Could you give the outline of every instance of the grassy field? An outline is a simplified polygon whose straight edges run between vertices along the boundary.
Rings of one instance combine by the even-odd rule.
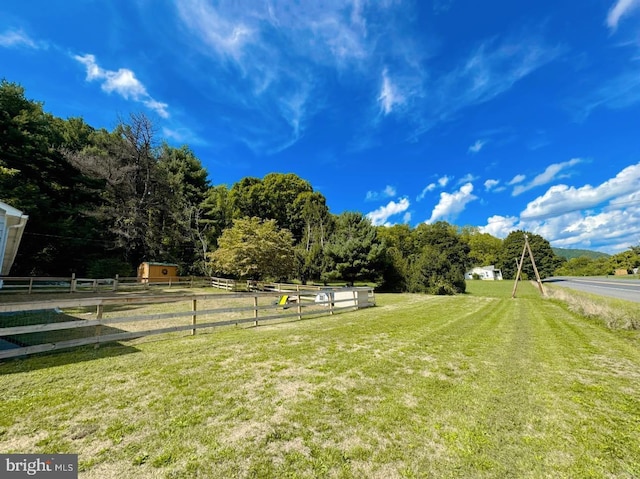
[[[453,297],[410,295],[377,295],[377,308],[333,316],[246,329],[227,329],[195,336],[85,349],[0,363],[0,452],[64,452],[80,454],[81,478],[284,478],[450,478],[625,478],[640,477],[640,338],[637,332],[608,331],[601,323],[578,316],[557,300],[542,299],[529,283],[519,286],[518,298],[511,300],[511,282],[468,282],[469,294]]]

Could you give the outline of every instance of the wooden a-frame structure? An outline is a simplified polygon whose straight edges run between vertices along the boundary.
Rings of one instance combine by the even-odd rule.
[[[524,237],[525,241],[522,253],[520,260],[518,264],[518,269],[516,277],[512,294],[512,298],[515,298],[518,284],[521,276],[524,259],[527,250],[535,273],[538,286],[541,294],[544,295],[544,292],[541,279],[535,262],[533,254],[528,241],[528,236],[525,232]]]

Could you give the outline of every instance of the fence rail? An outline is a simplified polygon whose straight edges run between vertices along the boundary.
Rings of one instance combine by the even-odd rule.
[[[144,289],[150,289],[156,287],[203,287],[216,286],[212,283],[214,279],[222,281],[234,281],[232,280],[223,280],[219,278],[190,276],[169,277],[165,276],[159,277],[152,277],[143,279],[136,277],[126,277],[104,278],[83,278],[73,275],[69,277],[0,277],[0,294],[24,293],[31,294],[35,293],[68,292],[93,292],[116,291],[128,291]]]
[[[52,300],[15,303],[0,303],[0,360],[42,352],[93,344],[97,346],[106,342],[121,341],[153,335],[189,331],[194,334],[200,329],[249,324],[257,326],[260,322],[328,315],[338,312],[375,306],[375,297],[372,288],[357,287],[353,288],[325,289],[320,295],[316,289],[303,289],[287,294],[267,292],[216,294],[189,294],[79,298],[64,298]],[[156,312],[159,306],[163,312]]]

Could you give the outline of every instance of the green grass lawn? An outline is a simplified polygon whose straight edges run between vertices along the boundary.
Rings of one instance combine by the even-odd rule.
[[[397,478],[401,477],[468,478],[640,478],[640,339],[637,332],[612,332],[598,322],[578,316],[558,301],[542,299],[529,283],[520,284],[517,299],[510,299],[512,283],[469,281],[468,294],[452,297],[413,295],[377,295],[377,307],[333,316],[246,329],[228,329],[185,337],[84,349],[0,363],[0,453],[79,453],[82,478],[245,478]]]

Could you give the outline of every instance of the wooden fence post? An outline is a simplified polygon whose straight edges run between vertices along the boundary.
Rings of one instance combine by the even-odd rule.
[[[117,291],[118,288],[119,274],[116,274],[115,277],[113,285],[113,291]]]
[[[197,299],[192,299],[192,313],[193,311],[192,318],[192,325],[195,326],[197,321],[197,313],[196,315],[197,307]],[[196,330],[194,327],[191,331],[191,335],[195,335],[196,334]]]
[[[254,326],[258,327],[258,299],[257,295],[253,297],[254,311],[254,316],[255,320],[254,322]]]
[[[72,273],[71,281],[70,286],[70,292],[72,293],[76,291],[76,274],[74,273]]]
[[[29,294],[33,293],[32,292],[33,284],[33,279],[31,276],[29,283],[28,295]]]
[[[99,304],[97,305],[96,314],[96,320],[101,320],[103,317],[103,312],[104,308],[103,304]],[[96,330],[95,335],[98,340],[95,344],[94,349],[98,349],[99,347],[99,339],[101,331],[101,325],[99,324],[97,325],[96,326]]]
[[[301,320],[302,318],[302,312],[301,297],[299,292],[298,291],[297,298],[297,306],[298,320]]]

